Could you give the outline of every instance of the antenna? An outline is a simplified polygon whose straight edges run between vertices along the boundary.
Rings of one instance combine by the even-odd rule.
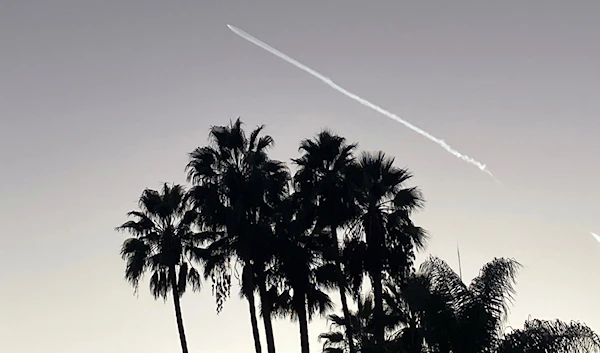
[[[462,282],[462,272],[461,261],[459,247],[457,242],[457,254],[458,258],[459,272],[459,276]]]

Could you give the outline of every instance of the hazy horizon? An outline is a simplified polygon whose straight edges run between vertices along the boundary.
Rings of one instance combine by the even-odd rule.
[[[493,257],[513,257],[524,265],[517,278],[517,292],[508,325],[520,328],[527,317],[581,321],[600,332],[600,312],[596,300],[600,245],[588,232],[600,233],[600,162],[600,118],[600,47],[597,43],[599,3],[546,1],[486,3],[402,3],[341,1],[291,3],[230,1],[176,2],[127,0],[102,2],[63,0],[49,2],[8,0],[0,12],[0,44],[3,50],[0,71],[0,156],[2,163],[0,222],[2,232],[0,287],[5,298],[0,307],[0,352],[171,352],[180,349],[172,302],[154,301],[143,281],[137,298],[123,277],[125,265],[118,253],[125,235],[113,231],[135,207],[143,188],[159,188],[162,182],[184,183],[188,151],[206,144],[210,125],[223,125],[240,116],[248,129],[263,123],[276,142],[271,157],[288,162],[297,155],[298,143],[327,127],[359,144],[359,150],[383,151],[414,174],[409,184],[420,186],[426,200],[425,208],[414,217],[431,235],[427,251],[419,256],[437,255],[457,269],[457,243],[460,247],[463,277],[468,281]],[[218,317],[208,282],[200,293],[186,293],[181,302],[190,352],[254,352],[247,305],[234,291]],[[238,27],[327,76],[336,83],[442,139],[462,153],[485,163],[503,185],[407,128],[339,94],[315,78],[236,36],[225,24]],[[279,352],[299,351],[298,324],[276,320],[274,329]],[[324,318],[310,324],[311,351],[320,351],[317,335],[329,328]]]

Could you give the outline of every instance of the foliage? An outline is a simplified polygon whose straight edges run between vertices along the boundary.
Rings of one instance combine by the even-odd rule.
[[[168,292],[173,289],[168,279],[171,271],[176,271],[177,283],[177,291],[181,297],[186,290],[189,283],[195,291],[201,288],[201,276],[194,264],[203,262],[206,251],[199,246],[204,234],[192,231],[198,215],[189,206],[185,198],[185,190],[183,186],[177,185],[170,186],[165,183],[161,191],[145,189],[139,200],[140,211],[131,211],[127,215],[136,218],[119,226],[116,230],[129,232],[133,237],[125,240],[120,253],[126,262],[125,278],[137,289],[140,281],[146,272],[151,272],[150,285],[150,290],[155,299],[160,297],[166,300]]]

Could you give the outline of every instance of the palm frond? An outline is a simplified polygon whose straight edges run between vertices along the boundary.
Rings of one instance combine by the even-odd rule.
[[[201,276],[196,268],[192,267],[189,270],[187,278],[187,282],[191,285],[192,285],[192,289],[195,291],[199,291],[201,289],[202,285],[202,280]]]
[[[328,333],[323,333],[319,335],[319,340],[328,340],[330,344],[331,343],[338,343],[342,342],[345,338],[344,334],[340,332],[326,332]]]
[[[166,301],[168,292],[171,288],[170,280],[169,282],[168,277],[167,269],[159,269],[155,270],[150,280],[150,290],[152,295],[156,298],[162,298]]]
[[[430,256],[426,261],[422,263],[419,269],[419,272],[428,277],[432,292],[440,294],[447,298],[452,298],[457,309],[462,306],[465,301],[471,301],[473,296],[458,274],[443,260],[434,256]]]
[[[121,256],[126,262],[125,278],[137,289],[139,281],[143,275],[148,266],[147,259],[151,249],[145,242],[137,238],[130,238],[125,240],[121,249]]]
[[[308,307],[308,317],[311,321],[315,314],[317,314],[321,317],[335,308],[334,304],[329,295],[315,287],[309,289],[308,293],[306,294]]]
[[[479,275],[470,284],[469,289],[481,302],[485,303],[488,311],[498,320],[502,322],[508,314],[509,306],[512,302],[515,291],[514,287],[517,273],[521,265],[513,259],[499,258],[495,258],[494,260],[486,264],[481,270]]]

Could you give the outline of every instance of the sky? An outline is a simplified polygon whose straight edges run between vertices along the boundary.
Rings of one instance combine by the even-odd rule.
[[[592,1],[413,2],[403,1],[168,1],[4,0],[0,6],[0,267],[0,351],[16,353],[176,352],[180,350],[172,302],[153,301],[144,282],[137,297],[125,279],[119,248],[126,235],[114,231],[124,220],[144,188],[158,188],[164,182],[184,183],[187,153],[206,144],[210,125],[223,125],[240,116],[249,129],[263,123],[276,144],[271,157],[287,161],[297,155],[298,142],[327,127],[359,144],[361,150],[386,152],[415,175],[408,186],[420,186],[428,203],[413,219],[430,233],[429,247],[418,259],[435,254],[457,269],[456,246],[460,246],[463,277],[468,281],[493,257],[513,257],[523,264],[508,325],[520,328],[527,317],[583,321],[600,332],[600,308],[597,303],[600,246],[587,231],[600,232],[600,157],[600,144],[596,137],[600,127],[600,47],[598,43],[600,2]],[[247,305],[234,294],[217,317],[209,282],[200,293],[187,293],[181,303],[190,352],[254,352]],[[341,86],[394,113],[452,145],[457,150],[485,163],[503,185],[409,129],[343,96],[311,76],[235,35],[225,25],[232,24],[331,78]],[[274,326],[279,352],[299,352],[299,335],[296,323],[278,321]],[[321,351],[316,337],[329,327],[323,318],[310,324],[312,351]]]

